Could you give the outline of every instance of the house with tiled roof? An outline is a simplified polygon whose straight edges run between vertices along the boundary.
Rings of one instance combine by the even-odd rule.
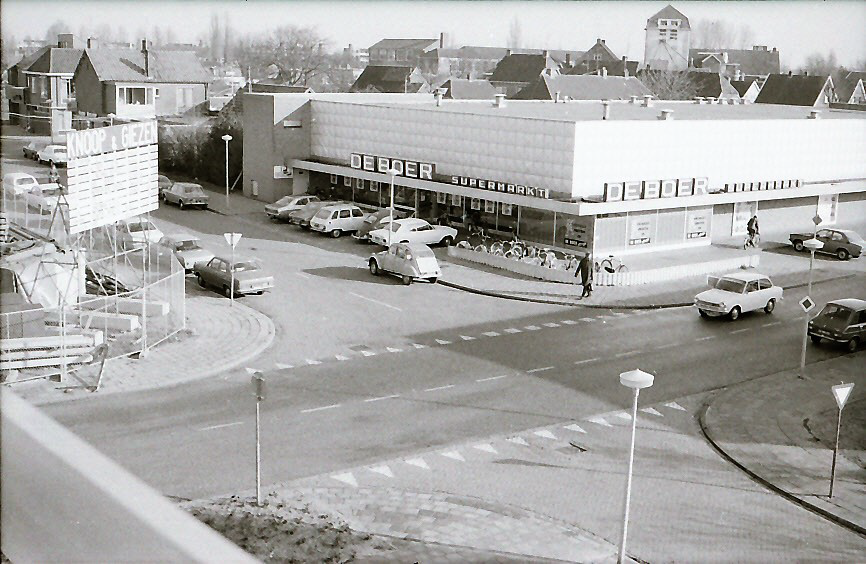
[[[767,77],[755,102],[757,104],[774,104],[813,107],[828,107],[830,103],[835,101],[835,89],[832,79],[828,76],[793,75],[789,74],[772,74]]]
[[[432,91],[431,86],[417,67],[388,65],[368,65],[351,87],[349,91],[354,93],[361,92],[400,93],[428,93]]]
[[[540,54],[510,53],[498,63],[489,79],[491,84],[509,97],[513,96],[531,84],[535,82],[542,76],[554,76],[560,74],[561,66],[546,50]]]
[[[444,48],[444,39],[441,35],[439,39],[403,39],[387,38],[379,41],[368,48],[369,65],[378,66],[390,65],[397,66],[410,66],[414,67],[420,65],[420,60],[424,53],[436,48]]]
[[[580,57],[563,67],[562,73],[572,75],[595,74],[599,75],[605,72],[607,76],[635,76],[639,65],[638,61],[628,61],[625,56],[619,58],[606,44],[604,39],[598,38],[595,44]]]
[[[473,80],[453,77],[448,80],[439,87],[445,90],[444,98],[458,100],[493,100],[498,91],[488,80],[481,79]]]
[[[672,6],[668,5],[647,20],[645,31],[645,41],[644,64],[645,68],[660,70],[685,70],[689,63],[690,36],[691,30],[688,18]]]
[[[771,74],[780,74],[780,62],[779,53],[775,47],[770,50],[765,46],[758,45],[748,50],[726,49],[703,49],[695,48],[689,50],[689,64],[691,68],[705,69],[714,72],[719,72],[732,79],[742,79],[755,78],[762,81]]]
[[[207,97],[207,87],[212,77],[192,51],[162,51],[148,48],[146,41],[142,41],[141,50],[109,49],[86,49],[74,75],[78,112],[102,117],[113,113],[118,119],[143,119],[161,116],[180,114],[204,102]]]
[[[663,100],[692,100],[696,98],[701,98],[739,102],[741,98],[737,90],[726,77],[718,73],[700,71],[696,70],[680,71],[668,71],[649,69],[644,69],[638,72],[638,77],[654,95]]]
[[[557,101],[580,100],[627,100],[634,96],[642,97],[653,93],[635,77],[624,77],[601,75],[566,75],[548,76],[544,75],[512,97],[519,100],[552,100]]]
[[[752,78],[753,79],[739,80],[730,80],[730,84],[736,89],[741,99],[746,103],[754,103],[760,91],[760,87],[756,79]]]
[[[866,90],[864,90],[864,83],[862,79],[856,77],[856,75],[850,78],[848,76],[842,77],[834,82],[835,90],[835,96],[836,102],[843,104],[863,105],[866,104]]]

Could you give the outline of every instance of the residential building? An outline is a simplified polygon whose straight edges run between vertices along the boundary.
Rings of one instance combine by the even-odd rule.
[[[194,53],[189,51],[165,51],[149,49],[144,39],[139,50],[87,49],[82,57],[74,76],[79,112],[99,116],[113,114],[120,119],[143,119],[161,116],[180,114],[204,102],[207,97],[207,86],[211,78]]]
[[[549,76],[543,75],[511,98],[518,100],[552,100],[557,102],[575,100],[629,100],[633,96],[641,97],[653,94],[641,81],[634,77],[620,77],[603,75],[565,75]]]
[[[370,63],[369,49],[365,48],[356,48],[350,43],[347,47],[342,49],[342,60],[352,68],[359,68],[361,69]]]
[[[638,72],[638,77],[653,93],[658,98],[664,100],[692,100],[696,97],[715,100],[737,102],[741,101],[739,93],[731,84],[728,78],[718,73],[694,70],[682,71],[669,71],[650,69],[644,69]]]
[[[377,65],[369,64],[351,87],[349,92],[412,93],[428,93],[432,91],[431,85],[416,66]]]
[[[645,44],[644,67],[659,70],[685,70],[689,65],[690,35],[691,31],[688,18],[670,5],[668,5],[648,19],[645,30]]]
[[[843,104],[861,105],[866,104],[866,90],[864,90],[864,77],[866,77],[866,73],[853,71],[839,79],[835,84],[837,102]]]
[[[730,80],[730,84],[736,89],[741,99],[746,103],[754,103],[760,91],[760,87],[756,79],[748,79],[744,80]]]
[[[488,80],[473,80],[453,77],[442,84],[440,90],[445,89],[444,98],[458,100],[493,100],[498,91]]]
[[[832,79],[828,76],[794,75],[790,74],[772,74],[767,77],[755,102],[757,104],[774,104],[800,106],[819,108],[828,107],[831,102],[836,102],[835,89]]]
[[[424,74],[436,76],[450,76],[471,79],[483,77],[492,71],[502,58],[506,56],[508,49],[497,47],[463,46],[459,48],[439,48],[433,49],[423,54],[420,60],[420,69]]]
[[[741,80],[754,78],[762,82],[768,75],[780,73],[780,64],[779,53],[775,47],[770,50],[765,46],[757,45],[749,50],[725,49],[701,49],[695,48],[689,50],[689,67],[704,69],[723,74],[729,78]]]
[[[502,91],[509,97],[513,96],[543,75],[550,76],[558,75],[561,70],[561,64],[551,57],[549,51],[545,50],[540,54],[511,53],[509,49],[508,54],[498,63],[489,79],[492,85]]]
[[[439,39],[383,39],[368,48],[368,65],[379,66],[390,65],[415,67],[419,65],[423,54],[438,47],[444,47],[444,39],[441,35]]]
[[[601,63],[593,61],[584,61],[576,65],[572,68],[563,68],[562,74],[571,75],[578,75],[591,74],[600,75],[604,73],[608,76],[633,77],[637,75],[639,67],[639,61],[630,61],[624,56],[617,61]]]

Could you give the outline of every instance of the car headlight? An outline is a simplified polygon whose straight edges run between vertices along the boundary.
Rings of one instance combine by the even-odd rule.
[[[721,309],[727,309],[726,303],[722,302],[718,304]]]

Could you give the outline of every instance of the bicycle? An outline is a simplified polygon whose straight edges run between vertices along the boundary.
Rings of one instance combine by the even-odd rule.
[[[598,272],[602,271],[609,273],[619,273],[628,272],[628,267],[623,263],[621,259],[612,255],[609,256],[594,264],[595,271]]]
[[[472,249],[477,252],[488,253],[490,252],[488,248],[487,242],[491,237],[485,233],[483,229],[479,229],[477,233],[481,240],[481,243],[476,246]]]
[[[745,239],[743,245],[743,249],[747,249],[750,247],[757,248],[760,242],[760,234],[758,233],[753,234],[748,234]]]

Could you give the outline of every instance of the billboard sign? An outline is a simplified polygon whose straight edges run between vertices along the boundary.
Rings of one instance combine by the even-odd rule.
[[[139,215],[158,208],[158,153],[156,120],[101,128],[68,132],[67,137],[68,169],[68,194],[70,233],[76,233]]]

